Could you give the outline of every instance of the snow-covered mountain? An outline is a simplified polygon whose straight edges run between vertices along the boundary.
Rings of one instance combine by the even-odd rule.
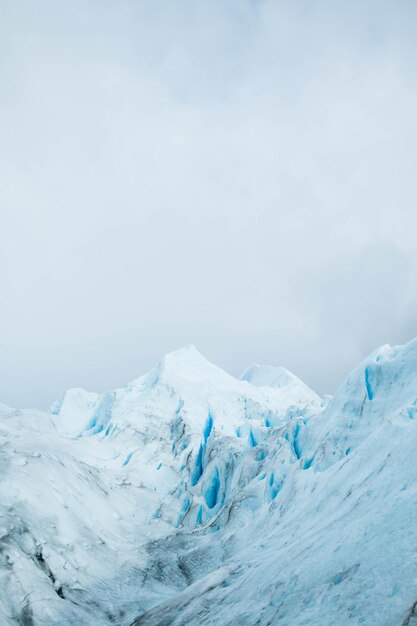
[[[105,625],[132,626],[204,625],[229,626],[331,626],[336,625],[411,626],[417,622],[417,339],[405,346],[377,350],[352,372],[333,397],[321,399],[287,369],[250,365],[239,381],[210,363],[191,346],[165,356],[152,371],[122,388],[100,395],[79,389],[70,390],[47,412],[0,407],[0,624],[30,626]]]

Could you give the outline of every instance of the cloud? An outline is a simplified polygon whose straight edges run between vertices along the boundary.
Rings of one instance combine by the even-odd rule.
[[[0,398],[9,404],[46,406],[68,386],[82,386],[100,391],[123,383],[147,370],[163,353],[192,342],[214,362],[237,374],[251,361],[287,365],[319,391],[332,391],[351,367],[378,343],[405,341],[417,333],[415,318],[416,249],[415,244],[417,181],[415,174],[417,37],[412,3],[377,2],[237,2],[55,2],[44,0],[37,2],[4,2],[0,10],[0,112],[0,214],[1,358]]]

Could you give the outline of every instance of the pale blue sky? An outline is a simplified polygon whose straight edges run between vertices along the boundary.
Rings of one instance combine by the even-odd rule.
[[[350,368],[379,344],[403,342],[417,334],[416,158],[417,126],[417,7],[414,2],[172,1],[0,0],[0,401],[14,405],[48,406],[64,389],[74,386],[100,391],[123,384],[150,368],[164,353],[192,342],[210,359],[237,376],[250,361],[287,366],[319,392],[332,392]]]

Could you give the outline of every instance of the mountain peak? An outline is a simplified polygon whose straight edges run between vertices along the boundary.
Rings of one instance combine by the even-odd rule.
[[[192,382],[204,381],[219,385],[223,382],[237,382],[235,378],[211,362],[199,352],[195,346],[191,344],[165,355],[161,360],[157,366],[158,376],[159,380],[174,375],[188,380]]]
[[[276,367],[254,363],[245,369],[240,378],[240,379],[258,387],[269,387],[281,390],[297,390],[298,394],[303,397],[306,401],[318,400],[317,394],[311,389],[300,379],[290,371],[284,367],[280,366]]]
[[[210,363],[199,351],[193,344],[189,344],[166,354],[162,359],[166,364],[173,365],[177,364],[181,366],[186,365],[200,365],[203,363]]]

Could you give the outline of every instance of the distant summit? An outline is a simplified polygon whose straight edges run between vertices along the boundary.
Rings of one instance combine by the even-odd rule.
[[[312,390],[295,375],[284,367],[280,367],[264,366],[254,363],[244,370],[241,376],[241,380],[245,380],[253,385],[260,387],[271,387],[275,389],[284,390],[297,396],[307,402],[312,401],[319,401],[318,395]]]

